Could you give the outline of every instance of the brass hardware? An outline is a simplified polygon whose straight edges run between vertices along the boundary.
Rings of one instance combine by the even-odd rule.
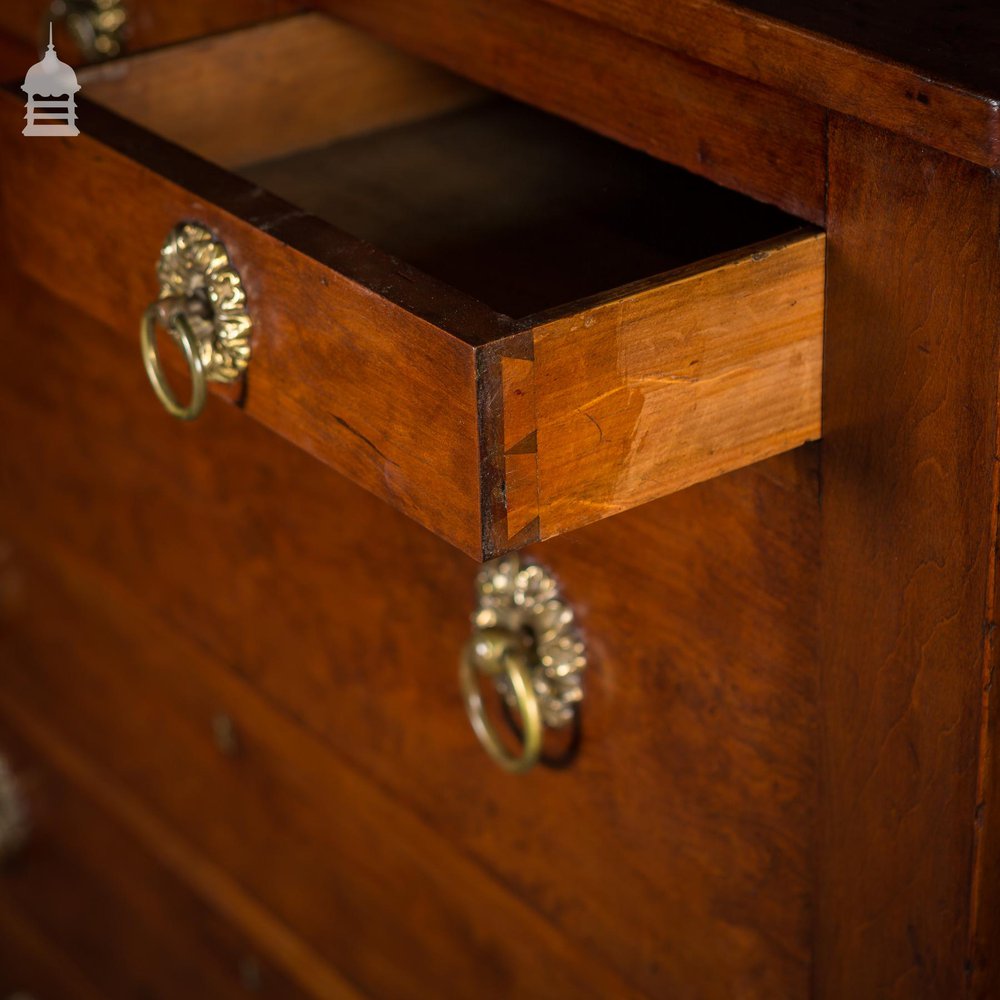
[[[460,681],[469,720],[482,746],[496,763],[513,774],[529,770],[540,758],[545,728],[562,729],[573,723],[582,696],[582,675],[587,665],[585,649],[571,608],[562,599],[556,580],[542,567],[512,554],[485,564],[476,578],[477,607],[472,617],[473,630],[460,661]],[[480,677],[490,678],[507,707],[518,714],[521,729],[519,753],[507,749],[485,708],[480,687]]]
[[[481,744],[494,761],[510,773],[522,773],[534,766],[540,756],[542,739],[542,723],[538,697],[533,689],[531,671],[526,653],[517,637],[501,629],[478,631],[465,647],[460,668],[460,679],[469,719]],[[485,710],[479,685],[478,674],[490,677],[499,688],[503,686],[504,700],[510,699],[521,720],[521,753],[513,753],[507,749]]]
[[[159,356],[156,335],[156,325],[159,314],[158,304],[154,303],[147,309],[142,318],[140,334],[143,360],[147,375],[156,395],[169,413],[179,419],[193,420],[202,412],[207,396],[205,370],[191,326],[181,312],[174,313],[165,325],[181,348],[188,365],[191,381],[191,398],[186,406],[178,402],[163,374]]]
[[[121,0],[53,0],[42,20],[42,36],[47,36],[49,26],[52,21],[64,21],[85,62],[92,63],[99,62],[116,57],[122,53],[127,19],[127,13]]]
[[[29,831],[29,825],[27,812],[22,795],[10,767],[4,759],[0,756],[0,863],[7,861],[17,853],[25,844]]]
[[[207,381],[234,382],[245,370],[251,357],[250,340],[252,322],[246,308],[246,297],[240,275],[232,265],[225,247],[208,229],[196,222],[182,222],[172,230],[162,247],[158,265],[159,297],[146,310],[140,323],[140,338],[143,362],[152,388],[167,411],[179,419],[192,420],[199,415],[205,404]],[[191,395],[188,404],[178,402],[166,379],[160,361],[156,334],[157,325],[162,325],[180,346],[187,362],[191,383]]]

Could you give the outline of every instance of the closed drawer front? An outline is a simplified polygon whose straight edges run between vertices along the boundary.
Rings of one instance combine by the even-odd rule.
[[[105,327],[26,286],[16,306],[37,335],[14,345],[2,381],[0,422],[18,428],[1,455],[0,517],[14,537],[13,565],[23,567],[0,647],[6,702],[55,728],[358,984],[380,995],[457,995],[483,968],[518,995],[646,994],[768,997],[805,995],[808,975],[814,755],[816,481],[809,449],[770,460],[538,546],[578,614],[591,654],[578,749],[568,768],[539,767],[521,779],[502,774],[481,752],[466,721],[456,681],[457,654],[468,636],[475,563],[222,402],[210,400],[203,436],[172,420],[143,421],[148,396],[142,373]],[[211,721],[220,714],[232,718],[241,752],[228,757],[216,744]],[[49,373],[39,384],[28,358]]]
[[[301,1000],[308,994],[275,968],[252,939],[239,931],[188,887],[99,800],[110,798],[106,788],[74,754],[62,754],[59,766],[4,715],[0,739],[0,767],[13,778],[13,789],[27,818],[24,842],[0,865],[0,995],[75,1000],[199,997],[235,999],[251,995],[286,1000]],[[357,994],[346,984],[334,996],[349,998]],[[0,801],[0,812],[10,806]]]
[[[223,389],[243,410],[462,549],[481,558],[544,539],[801,444],[819,434],[824,237],[791,217],[418,63],[320,15],[306,15],[108,64],[81,75],[80,136],[57,142],[22,141],[23,93],[0,94],[10,141],[0,178],[13,257],[26,272],[127,338],[135,338],[139,318],[157,294],[156,265],[163,238],[181,220],[198,220],[224,243],[244,282],[253,325],[252,357],[242,386]],[[147,423],[157,420],[151,395]]]
[[[166,824],[185,849],[174,861],[184,878],[197,878],[206,863],[247,890],[300,945],[282,949],[275,958],[289,963],[285,973],[325,998],[303,953],[329,964],[321,984],[340,975],[366,995],[390,998],[471,995],[484,981],[495,996],[638,996],[622,977],[602,965],[465,855],[464,845],[448,839],[271,706],[191,643],[170,633],[118,588],[109,589],[71,563],[51,566],[39,552],[22,547],[24,587],[41,595],[67,626],[70,622],[89,652],[70,654],[62,628],[45,640],[28,621],[41,609],[35,605],[3,644],[16,690],[0,694],[0,717],[5,729],[29,731],[52,753],[95,761],[110,787],[118,786],[151,818],[142,825]],[[28,673],[59,670],[59,661],[69,665],[57,696],[44,706]],[[39,878],[37,912],[48,914],[61,896]],[[200,888],[216,906],[230,901],[218,881],[199,877]],[[136,945],[155,946],[156,927],[136,928]],[[230,916],[255,928],[260,921],[236,906]],[[147,882],[151,900],[168,888],[162,879]],[[69,935],[81,915],[68,913],[63,931]]]

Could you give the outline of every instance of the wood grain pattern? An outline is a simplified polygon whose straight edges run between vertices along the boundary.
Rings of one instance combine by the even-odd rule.
[[[754,0],[739,4],[715,0],[545,0],[550,3],[661,44],[674,51],[772,87],[777,91],[872,123],[987,167],[1000,165],[1000,78],[995,55],[1000,38],[1000,18],[993,0],[979,0],[958,4],[940,0],[894,1],[872,4],[854,0],[832,4],[814,0]]]
[[[1000,297],[997,293],[1000,186],[995,175],[860,124],[837,119],[831,131],[828,304],[824,391],[822,578],[822,811],[815,983],[819,996],[959,996],[965,990],[984,641],[988,624],[987,579],[994,541],[996,384]]]
[[[308,14],[188,43],[181,52],[171,47],[89,68],[78,75],[86,97],[218,164],[231,167],[328,143],[338,138],[428,116],[479,99],[481,90],[428,63],[405,56],[323,15]],[[210,95],[210,113],[206,113],[206,95]]]
[[[544,539],[820,437],[825,237],[820,233],[764,244],[719,261],[553,319],[542,319],[533,329],[537,424],[539,532]]]
[[[1000,797],[1000,713],[994,688],[1000,651],[997,635],[997,624],[1000,619],[1000,543],[1000,462],[993,461],[993,500],[990,532],[993,548],[988,570],[981,687],[981,706],[975,810],[973,820],[974,847],[969,905],[970,912],[968,950],[964,967],[970,995],[975,1000],[989,1000],[1000,991],[1000,843],[1000,813],[997,808]],[[994,175],[988,189],[984,215],[986,225],[1000,231],[1000,185]],[[997,441],[994,446],[994,456],[1000,456],[1000,416],[999,412],[996,421]],[[987,308],[996,310],[994,284]]]
[[[4,645],[11,686],[0,697],[3,713],[34,732],[49,754],[95,760],[103,772],[98,780],[116,790],[134,825],[165,824],[167,837],[180,837],[187,846],[181,877],[192,878],[191,867],[218,867],[276,914],[308,948],[342,970],[364,995],[410,997],[470,995],[485,976],[497,991],[526,997],[636,995],[623,981],[570,942],[427,825],[401,807],[190,644],[174,637],[123,590],[65,558],[49,569],[43,550],[29,552],[25,605]],[[234,718],[239,750],[222,753],[213,738],[212,719],[221,711]],[[59,705],[40,704],[29,674],[61,675]],[[61,625],[46,627],[48,609],[58,608]],[[154,719],[159,739],[143,739]],[[238,922],[247,918],[239,909],[230,916]],[[67,718],[75,701],[77,724]],[[90,652],[71,652],[84,643]],[[59,662],[74,666],[64,674]]]
[[[8,236],[15,232],[17,265],[112,327],[123,356],[136,356],[137,318],[156,295],[155,265],[163,238],[180,219],[198,218],[222,239],[243,279],[257,328],[253,363],[241,404],[243,411],[405,511],[468,552],[480,552],[478,461],[473,351],[446,328],[457,325],[469,336],[495,321],[495,313],[317,220],[307,218],[284,203],[90,104],[87,134],[49,144],[12,141],[5,146],[2,179]],[[16,138],[23,107],[9,93],[0,94],[4,125]],[[146,421],[167,419],[150,393]]]
[[[503,481],[506,504],[504,512],[507,539],[525,537],[526,533],[538,537],[539,498],[538,494],[537,413],[535,394],[534,359],[500,355],[498,359],[503,411]]]
[[[390,42],[451,69],[465,77],[549,111],[817,223],[823,220],[825,172],[825,128],[823,110],[587,19],[570,15],[538,0],[506,0],[502,5],[488,0],[323,0],[322,7]]]
[[[312,800],[316,788],[347,807],[373,850],[393,856],[388,832],[416,846],[442,874],[426,893],[460,909],[483,891],[505,926],[556,926],[569,942],[546,962],[574,962],[581,947],[641,992],[675,996],[762,997],[803,995],[808,979],[815,766],[816,454],[806,448],[541,545],[536,554],[553,567],[582,618],[595,659],[578,756],[567,770],[542,769],[519,784],[495,769],[475,743],[457,694],[455,659],[468,630],[474,563],[229,408],[210,403],[204,440],[171,422],[143,426],[144,377],[100,326],[28,288],[22,291],[24,315],[40,335],[28,345],[51,374],[42,384],[16,361],[4,372],[0,419],[24,429],[3,453],[0,516],[14,535],[26,570],[51,558],[73,587],[33,575],[21,588],[29,616],[16,619],[20,654],[33,664],[11,672],[6,689],[117,773],[146,719],[193,684],[201,693],[161,726],[200,748],[190,768],[249,830],[264,826],[256,847],[229,844],[225,819],[204,834],[203,851],[235,859],[239,877],[260,884],[252,856],[268,833],[301,840],[309,883],[290,866],[274,874],[263,898],[320,946],[310,895],[336,878],[350,899],[367,892],[330,857],[333,818]],[[238,791],[228,791],[207,754],[208,719],[221,708],[233,715],[248,747]],[[150,796],[173,769],[174,737],[151,749],[133,774],[136,794]],[[284,802],[290,773],[306,805],[291,806],[293,832],[276,833],[253,801]],[[201,791],[155,791],[175,823],[184,809],[210,809]],[[248,692],[248,683],[295,724],[279,726]],[[511,953],[506,969],[531,978],[529,958]],[[473,864],[453,871],[449,845],[458,845]],[[342,857],[357,858],[358,843],[336,840]],[[139,601],[167,626],[152,633]],[[49,608],[67,603],[54,638]],[[390,904],[387,888],[369,899],[372,910]],[[505,892],[482,886],[483,869]],[[446,926],[478,926],[465,914]],[[527,908],[510,910],[508,892]]]
[[[996,7],[988,0],[969,0],[959,5],[944,0],[890,0],[873,7],[860,0],[849,0],[833,5],[820,0],[747,0],[744,6],[757,13],[792,24],[807,31],[827,36],[832,42],[877,54],[886,62],[895,62],[910,66],[927,78],[955,85],[964,91],[989,97],[1000,93],[1000,70],[994,57],[1000,41],[1000,20]],[[905,18],[906,30],[899,28]]]
[[[327,6],[413,51],[813,219],[830,218],[821,509],[815,449],[806,447],[538,546],[578,609],[595,658],[577,755],[568,769],[542,768],[519,785],[491,770],[473,744],[453,688],[454,655],[465,634],[472,563],[215,400],[201,433],[149,421],[142,375],[114,331],[123,280],[93,276],[38,223],[38,244],[54,256],[64,295],[103,322],[19,288],[17,317],[33,337],[13,339],[0,372],[0,425],[17,428],[0,449],[0,513],[24,571],[0,569],[0,608],[9,620],[0,699],[64,770],[89,753],[90,790],[117,789],[108,804],[237,926],[295,927],[286,952],[325,953],[373,991],[404,995],[416,976],[438,993],[495,981],[503,992],[720,997],[992,997],[997,991],[1000,836],[996,813],[996,580],[1000,180],[931,146],[988,166],[998,165],[998,101],[947,79],[948,67],[989,84],[996,67],[945,55],[923,4],[891,52],[861,52],[900,8],[752,0],[796,26],[714,0],[662,3],[328,0]],[[467,392],[447,423],[459,469],[475,468],[453,498],[443,488],[415,515],[481,555],[545,534],[539,501],[550,449],[542,426],[544,339],[393,263],[250,188],[119,125],[93,109],[96,134],[116,135],[127,160],[83,139],[89,169],[113,173],[78,189],[107,207],[132,184],[231,225],[264,229],[276,290],[293,280],[314,291],[335,267],[361,316],[392,329],[395,346],[429,336],[451,381],[437,385],[438,355],[419,366],[427,404],[403,415],[428,423],[457,385]],[[342,429],[355,446],[290,435],[405,511],[423,503],[375,482],[387,409]],[[128,219],[85,239],[94,259],[140,257],[155,248],[121,231],[156,212],[130,203]],[[20,232],[47,196],[73,231],[86,233],[68,195],[49,177],[38,198],[8,199]],[[299,425],[316,412],[316,397],[295,392],[309,366],[301,351],[270,387],[293,398]],[[206,720],[223,709],[236,718],[243,754],[219,757]],[[423,482],[413,438],[388,437],[407,486]],[[598,347],[619,343],[620,316],[591,302]],[[909,136],[834,117],[827,204],[823,105]],[[329,914],[330,899],[350,901],[353,954]],[[587,432],[637,440],[615,408]],[[335,378],[353,354],[326,352],[310,386]],[[30,969],[51,946],[17,921]],[[989,51],[989,26],[973,3],[951,11],[982,28],[975,41]],[[14,144],[2,152],[22,182],[37,175]],[[884,58],[909,54],[946,74],[935,77]],[[351,401],[351,417],[383,386],[373,378]],[[292,319],[324,324],[329,310],[308,305]],[[43,254],[28,247],[29,271],[49,279]],[[278,402],[257,403],[249,402],[282,428]],[[170,183],[142,171],[154,160],[169,167]],[[131,310],[147,291],[136,281],[123,294]],[[402,940],[407,950],[391,969],[384,956]],[[66,143],[45,152],[65,168]],[[400,913],[398,885],[415,887]],[[279,310],[277,328],[302,332]]]
[[[12,759],[28,798],[33,823],[30,841],[22,853],[0,873],[0,925],[14,927],[15,940],[0,939],[0,989],[6,995],[19,988],[43,996],[60,970],[67,970],[56,996],[123,998],[145,997],[172,1000],[180,996],[244,997],[249,993],[288,1000],[307,996],[261,953],[257,944],[239,933],[180,882],[114,818],[55,766],[18,729],[14,717],[3,715],[2,752]],[[40,971],[23,969],[17,954],[26,938],[49,952]],[[357,998],[357,994],[345,985],[330,997]]]
[[[967,956],[964,967],[968,988],[968,996],[974,1000],[991,1000],[1000,990],[1000,963],[997,958],[1000,941],[1000,821],[997,804],[1000,791],[1000,712],[994,690],[1000,646],[997,641],[997,623],[1000,619],[1000,593],[997,586],[1000,568],[1000,546],[994,546],[987,583],[987,619],[984,625],[984,668],[982,682],[976,801],[973,823],[974,846],[969,904],[970,915]],[[993,508],[992,537],[997,538],[1000,515],[1000,468],[994,468],[994,496],[998,499]]]
[[[243,277],[255,325],[253,367],[242,385],[217,390],[259,420],[472,555],[485,557],[539,538],[539,520],[555,505],[547,533],[556,533],[694,481],[794,446],[813,435],[818,368],[789,354],[761,360],[750,311],[731,310],[739,283],[705,277],[719,298],[710,309],[730,316],[726,343],[741,345],[723,380],[733,386],[730,402],[742,407],[756,388],[754,365],[789,376],[787,386],[764,380],[775,402],[758,410],[768,425],[726,424],[724,437],[746,428],[748,436],[708,462],[699,451],[719,449],[719,434],[688,443],[676,434],[675,473],[650,475],[649,487],[619,489],[620,470],[567,464],[579,445],[579,414],[556,412],[577,390],[559,385],[559,373],[577,370],[572,354],[557,360],[575,339],[548,316],[542,374],[534,384],[551,397],[535,406],[544,427],[530,428],[531,408],[519,410],[495,366],[516,323],[508,317],[596,292],[609,299],[628,295],[633,319],[656,295],[616,286],[785,232],[795,223],[783,214],[510,102],[431,119],[429,145],[455,149],[455,171],[420,170],[426,136],[417,135],[409,179],[392,174],[415,144],[410,128],[383,129],[396,137],[356,182],[378,197],[346,199],[351,219],[366,214],[357,238],[312,215],[315,198],[291,205],[95,105],[79,102],[87,131],[76,140],[47,144],[9,142],[3,173],[6,230],[19,268],[132,341],[136,319],[155,295],[154,267],[160,242],[178,220],[196,218],[221,237]],[[321,49],[335,64],[326,84],[335,92],[345,72],[353,81],[356,112],[327,114],[328,102],[286,128],[263,129],[286,162],[320,119],[319,139],[436,110],[468,93],[399,57],[320,16],[308,16],[118,63],[94,72],[98,96],[197,147],[238,161],[260,153],[194,115],[189,102],[204,88],[221,91],[218,114],[248,96],[231,85],[246,69],[234,51],[264,53],[257,92],[263,122],[284,106],[267,94],[269,81],[305,88],[322,69]],[[446,280],[469,278],[459,290],[366,243],[372,231]],[[22,113],[19,97],[9,91],[0,98],[13,137]],[[609,369],[587,382],[601,393],[623,375],[605,349]],[[641,478],[664,451],[655,443],[632,463]],[[780,282],[784,250],[752,271]],[[497,149],[507,146],[524,155],[483,156],[469,167],[483,138]],[[675,409],[636,436],[637,443],[677,418]],[[337,179],[295,161],[292,175]],[[789,299],[776,283],[770,308],[782,311]],[[409,220],[386,224],[385,205],[392,206]],[[818,305],[810,293],[795,307],[802,313]],[[187,71],[196,86],[171,86]],[[337,65],[339,50],[351,49],[351,61]],[[397,109],[395,97],[420,82]],[[706,260],[699,269],[728,275]],[[749,366],[745,379],[737,374],[740,358]],[[679,283],[678,296],[701,283]],[[478,216],[460,209],[482,203]],[[559,315],[591,309],[586,302]],[[704,395],[685,396],[697,408]]]
[[[550,14],[548,4],[586,16],[576,31],[594,33],[592,21],[607,24],[742,77],[905,134],[986,165],[995,164],[1000,138],[996,102],[1000,94],[1000,79],[995,54],[1000,34],[1000,19],[991,0],[955,4],[939,0],[892,0],[875,5],[858,0],[830,4],[817,0],[753,0],[737,5],[725,0],[614,0],[537,0],[516,13],[554,38],[568,34],[562,9]],[[130,50],[202,35],[281,13],[299,6],[292,0],[221,0],[210,5],[149,0],[130,6]],[[0,25],[31,44],[37,44],[39,11],[37,0],[8,0],[0,11]],[[386,31],[419,32],[427,14],[408,5],[386,15]],[[376,19],[359,0],[326,0],[329,8],[357,18]],[[483,6],[465,28],[474,30],[488,14],[502,18],[501,11]],[[483,38],[497,37],[496,23],[485,22]],[[469,52],[486,48],[486,41]],[[402,27],[391,21],[408,20]]]

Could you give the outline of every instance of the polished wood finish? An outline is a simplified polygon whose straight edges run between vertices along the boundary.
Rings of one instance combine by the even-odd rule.
[[[165,145],[135,128],[123,142],[117,120],[100,120],[101,109],[89,106],[88,131],[70,145],[10,144],[4,167],[6,223],[20,267],[46,282],[58,275],[59,292],[114,327],[122,353],[137,356],[137,319],[157,294],[155,271],[161,242],[179,220],[198,218],[222,239],[243,279],[256,328],[253,366],[239,404],[246,414],[294,439],[301,446],[468,551],[480,551],[479,492],[474,366],[472,347],[418,314],[439,309],[469,332],[493,321],[493,313],[388,258],[372,257],[370,249],[317,220],[302,219],[284,203],[178,150],[175,159]],[[364,277],[375,287],[394,285],[411,309],[357,282]],[[20,103],[3,94],[5,128],[23,116]],[[107,211],[129,192],[137,193],[128,210]],[[148,420],[165,420],[151,392]],[[164,176],[124,154],[141,152]],[[46,206],[44,215],[33,211],[34,195]],[[66,230],[76,233],[73,242],[62,239]],[[102,135],[125,152],[98,141]]]
[[[374,857],[396,858],[397,886],[419,877],[425,900],[454,914],[426,930],[381,918],[410,944],[400,973],[461,976],[466,966],[449,951],[454,926],[527,927],[534,944],[509,939],[505,966],[529,992],[534,958],[547,940],[545,964],[579,992],[620,995],[624,982],[642,992],[684,995],[689,983],[705,984],[702,995],[801,995],[808,977],[810,872],[815,777],[815,562],[817,502],[815,451],[803,449],[538,547],[582,617],[594,661],[578,751],[570,764],[514,780],[496,770],[476,744],[462,711],[456,679],[458,650],[468,633],[474,563],[229,408],[211,400],[204,440],[168,420],[145,428],[143,375],[101,327],[28,287],[23,296],[52,380],[82,419],[69,428],[18,364],[6,376],[0,418],[26,428],[5,455],[0,515],[15,537],[14,564],[24,565],[21,611],[13,616],[6,689],[17,702],[54,721],[67,738],[116,774],[207,851],[348,972],[316,897],[357,899],[356,910],[381,913],[397,889],[368,887]],[[232,714],[247,754],[223,771],[211,742],[210,719],[220,710]],[[359,982],[384,982],[374,954],[384,944],[360,927]],[[261,858],[271,838],[295,838],[299,858],[269,875]],[[171,736],[126,753],[153,716]],[[579,963],[582,950],[615,969],[619,985]],[[165,780],[181,756],[188,761],[183,786]],[[347,801],[356,838],[333,819]],[[696,627],[706,615],[718,624],[710,635]],[[490,931],[482,947],[499,948]]]
[[[942,0],[890,0],[873,7],[860,0],[845,0],[837,4],[827,4],[820,0],[748,0],[742,5],[753,11],[786,22],[852,49],[863,49],[881,58],[883,62],[896,62],[912,67],[927,77],[951,83],[969,95],[994,95],[1000,90],[1000,70],[995,59],[996,47],[1000,40],[1000,20],[996,7],[987,0],[971,0],[958,4]],[[900,23],[905,20],[907,30],[900,30]]]
[[[533,404],[537,429],[537,503],[540,538],[549,537],[745,465],[748,454],[759,460],[820,437],[820,421],[825,237],[811,234],[761,245],[751,253],[723,260],[710,270],[699,268],[664,285],[637,288],[631,293],[540,322],[534,329]],[[745,319],[736,330],[732,321],[733,303]],[[518,459],[522,451],[515,442],[506,454]]]
[[[0,695],[0,705],[27,727],[41,713],[102,769],[111,788],[121,784],[134,812],[163,819],[195,851],[175,860],[182,878],[191,878],[208,858],[294,931],[308,949],[342,970],[367,995],[408,997],[471,994],[485,971],[518,995],[635,996],[622,980],[570,942],[483,869],[478,868],[423,821],[399,805],[191,644],[177,640],[124,592],[67,563],[48,573],[41,552],[33,551],[25,607],[4,653],[15,662],[9,676],[16,689]],[[211,723],[221,711],[235,719],[238,749],[220,751]],[[46,673],[61,691],[58,705],[40,705],[31,675]],[[72,680],[59,667],[80,641],[88,647]],[[219,889],[202,876],[200,888],[213,903]],[[164,739],[143,740],[153,718]],[[59,627],[43,624],[51,607],[59,609]],[[248,920],[242,906],[227,914],[236,924]],[[51,727],[37,738],[55,742]]]
[[[986,611],[982,703],[974,825],[973,875],[970,896],[970,920],[968,953],[964,967],[970,994],[976,1000],[989,1000],[1000,991],[1000,963],[996,961],[997,943],[1000,939],[1000,819],[997,802],[1000,785],[1000,721],[994,686],[1000,649],[997,642],[996,625],[1000,612],[997,582],[1000,568],[1000,547],[994,547],[989,570]],[[995,521],[991,528],[995,536],[997,529]],[[999,503],[993,511],[1000,511]]]
[[[137,56],[94,66],[78,74],[83,92],[90,99],[214,162],[229,168],[322,145],[343,137],[427,117],[474,100],[482,93],[470,84],[426,62],[409,58],[322,15],[304,15],[187,43],[182,54],[173,48],[163,48]],[[206,113],[206,94],[211,94],[211,113]]]
[[[829,221],[822,440],[531,547],[554,568],[578,614],[593,656],[581,726],[521,783],[492,770],[469,733],[454,686],[455,656],[466,634],[473,562],[215,398],[198,429],[158,422],[116,311],[87,300],[84,258],[61,249],[55,220],[82,231],[68,195],[44,188],[58,209],[18,251],[46,281],[44,249],[73,308],[28,283],[2,308],[29,337],[4,338],[0,420],[0,518],[11,545],[0,550],[0,700],[30,744],[194,894],[315,995],[336,994],[337,966],[368,992],[695,996],[993,999],[1000,988],[1000,839],[995,700],[998,522],[998,103],[995,5],[845,1],[601,0],[327,0],[323,5],[407,51],[814,221]],[[356,305],[348,340],[413,317],[410,344],[457,345],[461,372],[443,391],[474,382],[448,432],[476,474],[428,502],[476,555],[527,545],[541,534],[540,324],[576,313],[621,334],[604,300],[512,315],[477,303],[466,281],[489,282],[471,254],[440,254],[436,267],[468,265],[469,279],[436,281],[309,218],[350,208],[281,203],[88,105],[89,171],[80,190],[148,221],[147,195],[237,220],[268,248],[261,260],[311,293],[271,318],[300,338],[334,312],[310,298],[336,270]],[[331,409],[348,352],[295,357],[271,388],[296,392],[298,422],[332,411],[379,451],[390,391],[407,372],[403,347],[342,413]],[[283,172],[304,188],[310,164],[361,163],[431,118],[245,167]],[[0,906],[21,971],[72,997],[83,991],[52,941]],[[69,154],[56,142],[32,172],[10,165],[29,151],[5,145],[0,171],[19,170],[17,219],[46,202],[23,183]],[[306,446],[397,505],[390,489],[327,438]],[[414,485],[426,436],[388,442]],[[122,237],[104,216],[87,252],[102,261]],[[441,401],[428,364],[425,404],[406,415],[432,427]],[[348,929],[338,935],[330,899],[352,903]],[[231,715],[237,734],[221,741],[211,719]],[[624,416],[617,410],[591,431],[598,440]],[[419,224],[397,234],[421,252]],[[130,254],[155,250],[125,236]],[[310,397],[301,382],[335,391]],[[144,304],[137,284],[124,307]]]
[[[825,116],[820,108],[587,19],[578,17],[538,0],[424,0],[322,0],[324,8],[403,49],[447,67],[476,82],[572,120],[594,130],[814,222],[822,222],[824,206],[825,158]]]
[[[306,996],[260,954],[258,949],[186,887],[116,820],[91,799],[72,778],[61,772],[19,733],[13,717],[3,715],[2,753],[12,762],[28,800],[33,827],[27,846],[0,874],[0,925],[12,931],[0,937],[0,988],[5,996],[19,990],[39,995],[58,984],[56,996],[112,998],[202,996],[244,998],[249,990],[260,996],[290,1000]],[[31,954],[36,941],[48,942],[49,952],[35,967],[26,968],[21,949]],[[347,1000],[358,995],[346,986],[336,995]]]
[[[818,996],[963,996],[969,972],[970,906],[981,871],[973,867],[981,702],[989,621],[987,586],[996,538],[996,450],[1000,247],[1000,184],[993,174],[857,123],[836,119],[831,130],[828,319],[824,381],[823,518],[821,559],[823,760],[816,974]]]
[[[988,167],[1000,166],[1000,80],[995,53],[1000,42],[1000,14],[992,0],[953,3],[948,0],[887,0],[876,5],[857,0],[827,3],[822,0],[752,0],[737,5],[726,0],[543,0],[663,45],[671,50],[769,86],[781,93],[866,121]],[[342,0],[331,0],[338,11],[344,7]]]
[[[133,341],[137,320],[154,296],[159,243],[178,220],[195,218],[221,237],[243,279],[255,325],[252,369],[234,397],[244,412],[287,437],[468,553],[482,558],[558,533],[817,437],[823,260],[821,236],[801,236],[760,247],[757,242],[798,230],[796,220],[542,115],[501,101],[385,131],[377,140],[353,138],[346,150],[297,151],[313,131],[320,142],[469,102],[471,90],[363,38],[343,68],[336,56],[358,33],[310,15],[94,70],[96,96],[202,151],[239,164],[262,150],[242,139],[244,129],[189,127],[197,89],[170,83],[208,74],[221,122],[244,123],[248,96],[237,84],[255,54],[265,136],[274,135],[276,160],[242,168],[297,202],[298,208],[82,100],[86,132],[71,144],[10,143],[3,174],[7,233],[20,268]],[[535,375],[536,427],[513,405],[511,418],[524,433],[510,446],[504,423],[504,358],[531,359],[536,339],[540,353]],[[286,128],[274,126],[295,91],[357,95],[359,107],[316,126],[330,100]],[[670,364],[703,369],[695,391],[682,381],[649,394],[657,369],[654,352],[677,339],[691,336],[685,357],[670,357]],[[580,438],[594,426],[565,406],[589,407],[596,395],[604,398],[596,419],[610,427],[607,447],[593,449],[595,468],[583,467]],[[699,358],[707,334],[681,302],[693,290],[723,357]],[[315,191],[319,175],[336,191],[340,169],[370,195],[358,198]],[[23,114],[20,97],[0,95],[10,131]],[[642,423],[636,423],[637,388],[653,401]],[[669,423],[676,454],[669,454],[655,431]],[[744,288],[753,288],[753,310],[733,309]],[[333,68],[325,85],[315,84],[325,52]],[[590,370],[581,386],[566,385],[585,363]],[[385,235],[386,249],[365,241]],[[742,419],[751,405],[760,419]]]

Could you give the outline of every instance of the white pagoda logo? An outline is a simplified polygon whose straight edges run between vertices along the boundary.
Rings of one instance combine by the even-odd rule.
[[[79,136],[79,130],[76,126],[75,94],[81,89],[73,69],[58,59],[52,40],[52,27],[50,22],[48,48],[42,60],[28,69],[22,89],[27,95],[27,124],[23,131],[26,136]]]

